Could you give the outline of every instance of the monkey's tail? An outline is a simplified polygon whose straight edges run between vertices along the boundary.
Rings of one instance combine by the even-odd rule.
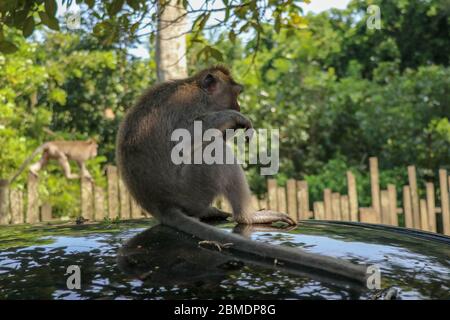
[[[195,236],[202,240],[213,241],[219,244],[232,244],[227,246],[228,250],[243,253],[250,255],[256,258],[269,261],[274,265],[279,264],[292,268],[304,268],[334,276],[338,275],[352,281],[362,283],[366,281],[367,277],[367,267],[360,265],[354,264],[345,260],[306,252],[300,249],[272,245],[247,239],[242,236],[222,231],[217,228],[185,215],[179,208],[171,207],[159,216],[162,224],[168,225],[178,230]]]
[[[29,164],[37,154],[41,153],[47,146],[47,143],[44,143],[35,149],[33,152],[22,164],[11,179],[9,179],[9,184],[12,184],[14,181],[23,171]]]

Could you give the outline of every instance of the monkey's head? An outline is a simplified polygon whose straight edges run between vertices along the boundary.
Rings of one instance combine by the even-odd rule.
[[[197,81],[200,88],[205,91],[209,98],[214,109],[218,111],[228,109],[232,109],[240,111],[240,107],[238,101],[238,96],[243,90],[243,86],[235,82],[227,68],[221,66],[217,66],[204,70],[197,75]]]

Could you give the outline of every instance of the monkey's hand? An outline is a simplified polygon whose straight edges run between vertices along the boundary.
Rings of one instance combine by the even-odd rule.
[[[245,137],[247,141],[249,141],[253,135],[253,126],[251,121],[246,117],[239,112],[234,110],[227,110],[227,111],[231,112],[231,121],[223,123],[223,128],[220,129],[223,133],[225,140],[227,140],[231,138],[236,133],[234,133],[230,135],[226,132],[226,129],[231,129],[235,130],[242,129],[245,131]]]
[[[233,127],[233,129],[241,129],[241,128],[245,130],[252,129],[253,127],[252,122],[246,117],[239,112],[236,112],[236,115],[234,119],[235,120],[235,124]]]
[[[212,128],[217,129],[221,132],[225,140],[227,140],[233,137],[235,133],[226,131],[229,129],[235,130],[240,129],[248,130],[253,128],[251,121],[247,118],[241,113],[235,110],[226,110],[222,111],[214,112],[203,114],[195,119],[196,120],[202,121],[204,130]],[[194,132],[193,125],[191,131]],[[254,132],[250,132],[250,135]]]

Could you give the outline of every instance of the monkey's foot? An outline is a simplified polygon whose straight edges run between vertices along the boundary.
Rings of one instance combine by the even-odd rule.
[[[251,215],[251,221],[247,222],[247,221],[243,223],[252,224],[267,224],[279,221],[284,222],[290,225],[296,225],[296,222],[286,214],[284,213],[268,210],[261,210],[256,212],[252,217]],[[237,222],[241,223],[240,221]]]
[[[210,207],[197,218],[199,218],[203,221],[210,221],[225,220],[229,217],[231,217],[231,214],[213,207]]]
[[[80,177],[89,180],[87,181],[94,182],[94,178],[93,180],[92,176],[89,176],[85,175]]]
[[[29,170],[29,172],[33,174],[34,176],[38,177],[39,176],[36,170],[35,169],[30,167]]]
[[[234,244],[230,243],[226,243],[222,244],[218,242],[214,241],[211,241],[205,240],[203,241],[199,241],[198,244],[200,246],[206,246],[204,245],[214,246],[220,252],[224,249],[231,247]]]

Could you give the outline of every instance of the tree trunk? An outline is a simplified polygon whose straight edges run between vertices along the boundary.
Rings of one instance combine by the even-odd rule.
[[[9,181],[5,179],[0,179],[0,225],[3,224],[8,224],[9,222],[8,205],[9,191]]]
[[[187,22],[186,11],[180,0],[159,0],[159,4],[158,11],[159,11],[158,28],[156,38],[156,59],[157,65],[158,81],[162,82],[167,80],[183,78],[187,77],[186,46],[186,40]]]

